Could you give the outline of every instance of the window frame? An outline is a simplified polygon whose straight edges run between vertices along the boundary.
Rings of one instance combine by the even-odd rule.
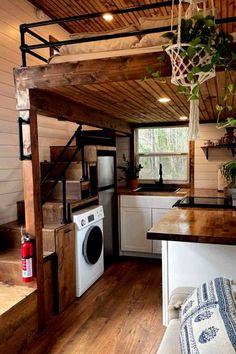
[[[193,188],[194,184],[194,141],[189,141],[189,144],[188,153],[174,153],[176,152],[170,153],[154,153],[146,154],[138,153],[138,130],[141,129],[147,129],[170,128],[175,128],[188,127],[188,124],[174,125],[158,125],[136,126],[134,130],[134,157],[135,155],[137,161],[139,161],[139,157],[142,156],[188,156],[188,160],[187,161],[188,165],[187,170],[187,180],[166,180],[166,182],[164,177],[164,183],[169,184],[175,184],[181,187],[189,188]],[[143,179],[139,178],[140,183],[148,183],[152,184],[159,179]]]

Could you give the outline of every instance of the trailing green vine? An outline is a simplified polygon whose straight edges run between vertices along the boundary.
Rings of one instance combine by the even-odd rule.
[[[231,71],[236,69],[236,47],[233,46],[233,38],[231,34],[226,33],[217,26],[213,16],[206,16],[198,15],[188,19],[182,19],[181,26],[180,40],[182,44],[183,48],[180,55],[183,60],[192,61],[193,65],[189,73],[187,73],[187,80],[192,87],[181,85],[178,86],[178,90],[179,94],[185,95],[189,101],[192,100],[198,100],[200,95],[200,84],[198,80],[199,74],[204,72],[207,73],[211,71],[216,67],[222,67],[225,71],[224,93],[220,100],[216,106],[216,111],[218,112],[217,121],[217,127],[236,126],[236,118],[232,115],[233,109],[232,105],[230,103],[236,94],[236,82],[231,82],[231,78],[230,75]],[[176,44],[178,39],[178,31],[163,33],[163,37],[168,38],[172,44]],[[160,81],[162,77],[161,69],[156,71],[149,67],[147,69],[148,74]],[[210,59],[202,65],[199,61],[198,57],[204,56],[207,53]],[[159,66],[160,68],[163,60],[164,63],[166,56],[159,57]],[[224,122],[220,122],[223,111],[227,117]],[[187,44],[186,49],[184,48],[184,44]]]

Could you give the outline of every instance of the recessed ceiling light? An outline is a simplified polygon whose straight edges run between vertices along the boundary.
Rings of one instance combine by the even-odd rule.
[[[113,20],[113,15],[110,13],[104,13],[102,16],[105,21],[110,22]]]
[[[162,103],[166,103],[170,102],[171,99],[167,97],[163,97],[161,98],[160,99],[159,97],[158,102]]]
[[[182,116],[178,118],[180,119],[179,120],[183,121],[188,120],[188,117],[186,116]]]

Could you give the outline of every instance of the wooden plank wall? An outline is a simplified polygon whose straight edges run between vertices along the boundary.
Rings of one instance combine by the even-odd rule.
[[[16,201],[23,199],[22,186],[22,172],[21,163],[18,158],[18,129],[16,121],[18,114],[15,109],[15,94],[12,71],[14,67],[21,65],[19,33],[19,24],[28,22],[41,21],[36,17],[35,8],[25,0],[4,0],[0,2],[0,224],[11,221],[16,219]],[[73,123],[59,122],[54,119],[39,116],[39,131],[40,153],[40,160],[49,159],[49,151],[48,147],[51,145],[63,145],[73,133],[75,125]],[[51,26],[44,29],[40,28],[37,32],[46,38],[51,34],[60,40],[66,38],[66,32],[60,26]],[[38,60],[32,57],[28,59],[28,65],[33,65],[40,64]],[[41,51],[42,55],[48,56],[48,48]],[[29,37],[31,43],[36,43],[34,39]]]
[[[210,140],[215,142],[225,134],[225,129],[216,129],[216,123],[212,123],[210,124],[204,124],[200,125],[200,139],[195,142],[195,157],[194,180],[194,184],[195,188],[217,188],[217,179],[218,167],[221,163],[232,160],[236,160],[236,158],[232,158],[231,152],[226,149],[214,149],[209,150],[209,160],[207,160],[201,146],[203,146],[205,141]]]

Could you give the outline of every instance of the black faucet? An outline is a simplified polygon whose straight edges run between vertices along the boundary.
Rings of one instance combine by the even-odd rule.
[[[159,167],[159,181],[155,181],[155,184],[159,186],[159,187],[163,187],[163,183],[162,170],[162,165],[160,162]]]
[[[159,182],[160,186],[163,186],[162,169],[162,165],[160,162],[159,169],[159,177],[160,175]]]

